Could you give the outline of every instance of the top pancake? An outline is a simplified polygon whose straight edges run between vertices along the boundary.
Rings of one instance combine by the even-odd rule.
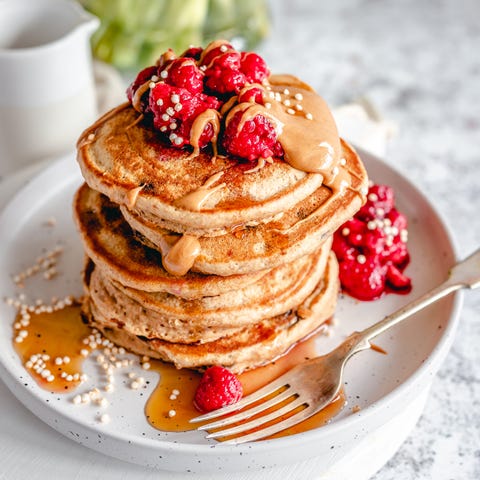
[[[140,115],[128,104],[123,104],[105,115],[83,133],[78,145],[78,159],[84,178],[90,187],[108,196],[113,202],[130,207],[139,216],[149,215],[170,222],[183,225],[193,229],[216,229],[271,218],[306,198],[322,185],[323,175],[316,173],[307,173],[292,167],[281,159],[275,159],[257,172],[245,173],[256,165],[230,158],[218,157],[213,162],[211,153],[205,151],[190,159],[190,152],[166,146],[159,138],[159,134],[141,121],[136,123]],[[224,172],[218,182],[227,185],[211,195],[203,206],[201,211],[194,211],[176,206],[174,202],[204,185],[207,180],[219,172]],[[131,192],[143,186],[132,207]]]

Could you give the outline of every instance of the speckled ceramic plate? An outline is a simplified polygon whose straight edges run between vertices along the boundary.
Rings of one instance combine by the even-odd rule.
[[[155,372],[141,372],[151,383],[140,391],[129,390],[125,379],[118,379],[115,393],[109,394],[111,423],[105,424],[98,423],[98,407],[93,405],[78,407],[71,403],[72,395],[52,394],[38,387],[21,364],[12,346],[12,324],[15,312],[3,302],[0,303],[0,376],[20,401],[37,416],[67,437],[96,450],[125,460],[166,470],[208,472],[245,470],[289,463],[313,457],[321,457],[325,470],[345,459],[351,459],[356,448],[389,424],[399,423],[413,425],[421,410],[411,407],[424,397],[433,377],[445,357],[452,342],[461,301],[459,294],[440,302],[379,337],[375,342],[387,351],[387,356],[369,350],[360,354],[347,366],[345,384],[348,406],[327,426],[289,437],[239,446],[229,446],[208,442],[199,432],[169,433],[156,430],[147,423],[143,411],[146,400],[157,379]],[[58,266],[60,275],[50,282],[32,279],[27,282],[24,293],[31,299],[81,293],[80,274],[83,252],[71,218],[71,204],[73,193],[82,180],[73,155],[59,160],[28,184],[10,203],[0,217],[0,297],[14,296],[18,292],[12,281],[12,275],[32,264],[37,256],[60,241],[65,249]],[[318,353],[329,350],[350,332],[367,326],[442,281],[455,259],[451,238],[446,227],[426,198],[407,180],[377,158],[361,152],[371,178],[377,183],[386,183],[394,187],[397,193],[397,205],[409,218],[409,246],[412,258],[407,273],[412,277],[414,288],[409,296],[390,295],[376,302],[358,302],[346,297],[340,298],[336,316],[338,324],[332,337],[318,339]],[[396,427],[388,431],[397,447],[409,431]],[[93,361],[87,360],[86,371],[93,381],[98,374]],[[56,227],[45,227],[45,221],[52,217],[56,219]],[[351,413],[354,405],[361,407],[359,413]]]

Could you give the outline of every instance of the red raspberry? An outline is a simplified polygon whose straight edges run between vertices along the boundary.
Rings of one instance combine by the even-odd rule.
[[[201,47],[190,47],[184,52],[180,55],[180,57],[191,58],[195,59],[197,61],[199,60],[203,50]]]
[[[239,132],[238,127],[243,115],[243,112],[237,112],[224,131],[223,145],[226,151],[232,155],[237,156],[252,161],[261,157],[266,158],[273,156],[280,156],[284,154],[281,146],[277,140],[277,135],[274,127],[270,121],[262,115],[256,115],[252,120],[247,120]]]
[[[224,42],[211,50],[207,52],[203,59],[202,58],[201,65],[208,67],[212,63],[213,59],[220,55],[221,55],[226,52],[234,50],[233,46],[229,43],[228,42]]]
[[[134,95],[138,88],[146,82],[151,80],[152,76],[157,75],[158,71],[156,66],[150,66],[140,71],[135,79],[129,86],[126,92],[128,100],[132,103]],[[142,102],[146,108],[148,104],[148,90],[142,98]]]
[[[237,377],[226,368],[219,366],[212,366],[206,370],[199,384],[195,393],[194,400],[195,407],[202,412],[208,412],[237,402],[243,396],[243,389],[241,384]]]
[[[149,107],[153,114],[153,121],[154,127],[164,133],[169,139],[173,145],[179,148],[189,144],[190,132],[191,127],[196,117],[205,110],[211,108],[216,110],[219,106],[219,101],[214,97],[210,97],[204,94],[198,94],[194,95],[186,89],[174,86],[161,82],[156,85],[150,92],[149,103]],[[208,144],[213,135],[213,129],[208,124],[201,137],[199,146],[202,147]]]
[[[362,207],[356,216],[364,220],[372,220],[379,217],[382,218],[389,213],[394,206],[394,192],[391,187],[384,185],[373,185],[369,190],[366,203]],[[383,216],[378,213],[379,211],[383,211]]]
[[[252,86],[251,87],[245,88],[243,92],[238,96],[238,103],[242,103],[246,102],[255,103],[263,105],[264,104],[263,97],[263,90],[258,87]]]
[[[197,66],[195,60],[188,58],[177,58],[168,63],[165,67],[159,74],[161,78],[164,78],[165,82],[172,86],[184,88],[193,94],[200,93],[203,91],[203,79],[204,75]],[[164,73],[162,72],[166,72],[166,78],[163,77]]]
[[[241,71],[245,74],[246,78],[249,83],[262,83],[262,81],[268,77],[270,73],[265,61],[260,56],[255,53],[251,52],[242,52],[240,58],[241,68],[240,66]]]
[[[342,286],[346,291],[356,298],[363,300],[373,300],[381,296],[385,289],[385,267],[381,265],[371,257],[367,257],[365,263],[361,263],[356,259],[349,259],[345,260],[340,263],[339,275]]]
[[[407,292],[411,291],[411,279],[402,273],[398,268],[391,264],[387,268],[386,275],[386,279],[388,284],[392,289],[397,290],[403,290]]]
[[[238,93],[245,85],[247,81],[246,77],[240,70],[240,53],[235,51],[228,51],[228,52],[217,55],[205,71],[205,86],[210,90],[218,94],[225,94]]]

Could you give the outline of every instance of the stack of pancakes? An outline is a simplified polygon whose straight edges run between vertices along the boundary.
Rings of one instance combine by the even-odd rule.
[[[78,190],[74,202],[74,215],[88,259],[84,276],[86,294],[84,309],[90,323],[112,341],[134,352],[174,363],[177,367],[200,368],[212,365],[222,365],[237,373],[267,363],[285,352],[293,345],[319,329],[333,315],[338,291],[338,264],[330,250],[333,232],[359,209],[364,200],[368,177],[354,149],[342,141],[342,168],[347,172],[351,182],[348,188],[334,189],[324,186],[322,174],[299,171],[281,159],[272,159],[256,170],[251,163],[203,152],[193,158],[189,151],[172,148],[159,141],[158,134],[138,119],[138,113],[127,103],[110,112],[85,131],[78,143],[78,159],[86,183]]]

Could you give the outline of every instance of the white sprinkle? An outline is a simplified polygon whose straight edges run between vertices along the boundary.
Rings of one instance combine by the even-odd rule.
[[[164,121],[168,121],[170,120],[170,116],[168,114],[164,113],[163,115],[162,113],[161,119]]]
[[[375,230],[377,226],[375,221],[369,221],[367,224],[367,228],[370,230]]]
[[[303,95],[300,93],[296,93],[294,96],[295,99],[300,101],[303,100]]]
[[[283,92],[285,95],[289,95],[290,93],[290,91],[289,90],[285,88],[283,91]]]
[[[338,175],[339,171],[339,169],[336,165],[332,170],[332,175],[334,175],[334,176]]]
[[[173,410],[169,410],[168,415],[171,419],[172,418],[176,415],[176,411],[172,409]]]
[[[341,232],[343,236],[348,236],[350,233],[350,229],[346,227],[345,226],[342,230],[342,232]]]
[[[88,375],[84,373],[83,372],[80,376],[80,381],[83,382],[87,381],[88,379]]]
[[[73,381],[73,375],[67,375],[66,378],[67,381],[69,382]]]
[[[23,338],[26,338],[28,335],[28,331],[26,330],[20,330],[18,334],[20,336]]]
[[[56,357],[54,361],[55,365],[62,365],[63,363],[63,359],[60,357]]]
[[[167,127],[166,126],[162,126],[161,128],[160,126],[160,131],[164,132],[167,131]]]
[[[110,416],[108,414],[104,413],[99,418],[100,422],[104,424],[109,423],[110,421]]]
[[[83,357],[87,357],[89,354],[89,350],[87,349],[82,349],[81,348],[80,353]]]
[[[278,92],[274,94],[275,101],[276,99],[279,102],[281,102],[281,97],[280,92],[279,94]]]
[[[272,103],[266,102],[264,106],[265,106],[266,109],[271,109],[272,105],[270,104]]]
[[[132,379],[136,378],[136,373],[134,372],[129,372],[128,374],[128,378]]]
[[[55,378],[54,375],[51,374],[46,378],[47,382],[53,382]]]
[[[163,99],[159,98],[160,99],[157,99],[156,103],[158,106],[162,106],[163,104]]]
[[[136,381],[134,380],[131,384],[131,386],[130,384],[131,389],[135,390],[139,388],[140,388],[140,384]]]
[[[146,362],[142,364],[142,368],[145,370],[149,370],[151,366],[152,365],[148,362]]]
[[[106,386],[105,384],[104,390],[109,393],[114,391],[114,385],[110,383],[109,382]]]
[[[156,75],[152,75],[151,79],[153,82],[157,82],[159,79],[160,78]]]
[[[169,127],[172,131],[173,130],[177,128],[177,124],[173,122],[171,123],[170,123]]]
[[[357,256],[357,262],[361,264],[364,264],[366,261],[366,257],[363,255],[361,254]]]
[[[23,338],[24,337],[19,336],[15,337],[15,342],[17,343],[21,343],[23,342]]]
[[[172,394],[171,394],[169,398],[171,400],[176,400],[177,398],[177,396]]]
[[[220,47],[220,51],[223,53],[227,51],[228,49],[229,48],[225,45],[221,45]]]
[[[149,83],[149,88],[152,89],[154,88],[156,84],[155,85],[155,81],[154,83],[153,81]]]
[[[73,403],[77,405],[81,403],[82,401],[82,397],[79,395],[75,395],[72,400]]]
[[[383,217],[385,214],[385,212],[383,208],[377,208],[375,211],[376,215],[380,217]]]
[[[183,142],[183,138],[181,137],[177,137],[174,141],[175,144],[178,145],[182,144]]]
[[[368,191],[368,188],[365,186],[364,186],[360,188],[360,193],[363,195],[367,195]]]
[[[288,114],[293,115],[296,113],[294,109],[290,108],[288,108],[287,111]]]
[[[97,403],[99,406],[104,408],[108,406],[108,400],[106,398],[102,397],[97,400]]]
[[[166,110],[166,113],[171,116],[173,116],[175,112],[173,108],[172,107],[168,107]]]
[[[27,368],[31,368],[33,367],[33,363],[31,361],[27,361],[25,364],[25,365]]]
[[[182,110],[183,107],[181,103],[178,103],[174,105],[174,110],[178,112],[181,110]]]
[[[162,70],[164,71],[160,72],[160,76],[162,79],[166,79],[168,76],[168,72],[166,70]]]
[[[66,364],[70,363],[70,357],[68,356],[64,356],[63,358],[63,362]]]
[[[91,399],[89,394],[86,393],[81,395],[81,402],[84,404],[89,404]]]
[[[204,71],[208,68],[207,67],[206,65],[202,65],[198,68],[202,71]]]
[[[283,104],[288,107],[291,106],[291,101],[287,99],[283,101]]]
[[[177,389],[173,389],[175,390],[172,390],[172,394],[175,395],[177,395],[177,397],[180,393],[181,392]]]
[[[368,200],[374,202],[378,201],[378,197],[377,194],[373,193],[370,193],[368,196]]]
[[[118,353],[122,355],[126,353],[125,349],[122,347],[121,346],[118,350]]]
[[[313,115],[310,113],[306,113],[305,115],[306,119],[311,120],[313,120]]]
[[[295,108],[297,111],[301,111],[303,110],[303,106],[301,104],[297,104],[296,103]]]
[[[172,103],[177,104],[179,103],[180,99],[179,95],[175,94],[173,94],[172,93],[171,98]]]
[[[341,164],[339,165],[345,166],[346,164],[347,163],[345,158],[341,158],[339,162]]]
[[[94,133],[90,133],[87,137],[87,139],[91,141],[92,140],[95,138],[95,134]]]

